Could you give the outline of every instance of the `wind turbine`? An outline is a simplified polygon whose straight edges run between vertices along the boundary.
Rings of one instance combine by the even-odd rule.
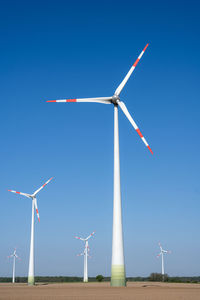
[[[165,250],[163,249],[159,241],[160,252],[161,251],[157,256],[159,259],[159,256],[161,256],[162,262],[162,271],[163,281],[164,279],[164,273],[165,275],[164,270],[164,254],[166,253],[170,254],[171,252],[172,251]]]
[[[94,234],[96,232],[92,232],[94,233],[91,233],[88,237],[84,239],[85,238],[77,237],[77,236],[74,238],[84,241],[85,245],[84,252],[78,255],[79,256],[85,255],[84,256],[84,275],[83,282],[88,282],[88,266],[87,259],[89,255],[88,254],[89,250],[88,241]]]
[[[118,106],[119,106],[146,146],[153,155],[153,153],[150,147],[133,119],[127,109],[125,104],[120,99],[120,94],[131,75],[144,53],[149,44],[147,44],[135,62],[132,66],[127,74],[115,91],[113,96],[108,97],[90,98],[67,99],[51,100],[46,102],[93,102],[105,104],[114,104],[114,188],[113,211],[113,228],[112,251],[112,256],[111,279],[111,286],[126,286],[125,269],[124,261],[123,238],[122,222],[121,201],[120,174],[119,144],[118,114]]]
[[[12,283],[15,283],[15,262],[16,258],[20,259],[16,253],[16,249],[15,247],[13,254],[12,254],[9,256],[7,257],[9,258],[13,257],[13,272]]]
[[[30,250],[29,264],[28,279],[28,283],[29,285],[33,285],[35,284],[34,275],[34,207],[39,221],[40,223],[40,219],[38,209],[36,196],[40,190],[44,188],[52,179],[54,177],[52,177],[44,184],[32,194],[18,192],[13,190],[8,190],[8,191],[25,196],[32,200],[32,214],[31,231]]]

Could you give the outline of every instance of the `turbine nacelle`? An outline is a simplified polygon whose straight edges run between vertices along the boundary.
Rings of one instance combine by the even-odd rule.
[[[34,194],[27,194],[27,197],[31,199],[32,200],[35,198]]]

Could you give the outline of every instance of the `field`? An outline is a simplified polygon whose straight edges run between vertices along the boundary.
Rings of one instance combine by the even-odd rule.
[[[41,284],[31,287],[24,284],[20,284],[0,283],[0,300],[21,300],[25,299],[32,300],[77,300],[81,299],[88,300],[160,300],[200,300],[200,284],[155,283],[145,282],[129,282],[126,288],[111,288],[109,283],[90,283],[86,284],[82,283],[72,283],[50,284]]]

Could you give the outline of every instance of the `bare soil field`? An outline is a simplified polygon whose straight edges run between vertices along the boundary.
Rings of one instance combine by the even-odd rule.
[[[156,300],[200,300],[200,284],[188,284],[141,282],[128,282],[127,287],[125,288],[111,288],[109,283],[72,283],[50,284],[41,284],[31,287],[24,284],[14,284],[0,283],[0,300],[22,300],[26,299],[31,300],[77,300],[81,299],[88,300]]]

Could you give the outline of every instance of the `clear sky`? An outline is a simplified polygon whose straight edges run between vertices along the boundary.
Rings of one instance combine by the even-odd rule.
[[[26,276],[28,271],[31,211],[31,203],[27,198],[9,193],[7,188],[31,193],[53,175],[54,179],[38,194],[38,205],[41,221],[35,223],[35,275],[83,275],[83,258],[75,256],[84,249],[81,241],[73,239],[75,235],[86,236],[95,230],[96,234],[90,241],[92,258],[89,262],[89,276],[110,275],[111,260],[113,187],[113,105],[66,103],[45,103],[49,99],[111,96],[145,45],[149,46],[123,91],[120,95],[154,152],[152,156],[123,114],[119,112],[121,179],[126,270],[128,276],[146,276],[153,272],[161,272],[161,261],[155,257],[159,253],[158,241],[173,252],[166,257],[166,272],[170,275],[200,275],[200,241],[199,237],[200,217],[199,151],[200,147],[199,135],[200,125],[199,119],[200,105],[199,89],[200,49],[199,1],[58,1],[2,1],[0,15],[0,66],[1,98],[0,121],[1,130],[0,165],[1,214],[0,223],[0,276],[11,276],[11,263],[6,258],[17,245],[17,251],[22,260],[17,265],[17,275]]]

